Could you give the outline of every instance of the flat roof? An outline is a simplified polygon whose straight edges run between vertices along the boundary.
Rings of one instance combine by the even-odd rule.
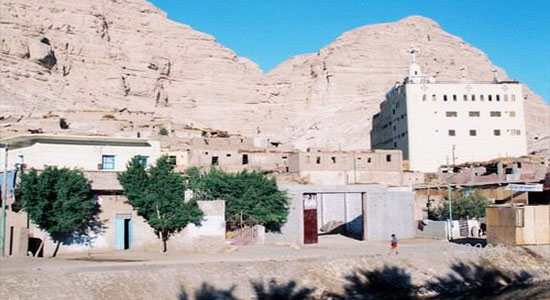
[[[59,144],[86,145],[100,145],[123,146],[151,146],[151,145],[148,139],[138,138],[117,137],[95,136],[64,135],[33,134],[27,134],[25,135],[18,135],[0,139],[0,143],[8,143],[10,149],[15,149],[29,146],[36,143]]]

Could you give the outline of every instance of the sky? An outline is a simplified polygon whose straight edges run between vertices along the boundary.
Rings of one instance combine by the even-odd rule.
[[[255,62],[266,72],[293,56],[306,53],[314,53],[329,44],[344,32],[364,25],[397,21],[411,15],[419,15],[431,18],[440,24],[445,31],[457,36],[486,53],[494,64],[505,69],[510,77],[525,83],[550,104],[550,0],[514,1],[510,0],[488,1],[474,1],[420,0],[410,1],[394,0],[390,1],[376,0],[310,0],[242,1],[216,0],[148,0],[169,14],[168,18],[191,26],[195,29],[214,36],[219,42],[232,50],[239,56],[246,57]]]

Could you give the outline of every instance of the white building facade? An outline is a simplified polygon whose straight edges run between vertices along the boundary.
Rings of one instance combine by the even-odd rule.
[[[8,169],[13,169],[16,164],[24,164],[26,168],[44,169],[45,166],[52,166],[76,168],[86,171],[126,171],[126,164],[135,156],[141,156],[144,164],[148,165],[155,162],[161,155],[159,142],[144,139],[79,136],[35,135],[23,135],[2,139],[0,142],[9,144],[8,161]],[[3,167],[4,153],[0,157],[0,162]]]
[[[386,99],[380,104],[380,113],[374,116],[371,134],[371,149],[402,149],[404,160],[408,160],[411,171],[435,172],[442,165],[488,160],[500,157],[521,156],[527,154],[527,147],[525,127],[523,97],[520,83],[513,81],[499,81],[497,77],[491,82],[476,82],[465,80],[464,74],[462,80],[455,82],[436,82],[435,78],[422,75],[420,68],[414,61],[409,68],[409,75],[402,84],[396,84],[386,95]]]

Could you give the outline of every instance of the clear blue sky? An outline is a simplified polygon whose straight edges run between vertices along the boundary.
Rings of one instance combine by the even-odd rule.
[[[177,0],[150,0],[157,6],[168,13],[170,19],[190,25],[195,29],[215,36],[217,40],[237,53],[254,61],[266,72],[285,60],[295,55],[315,52],[327,45],[344,32],[363,25],[395,21],[410,15],[420,15],[431,18],[440,24],[444,30],[458,36],[486,53],[494,64],[504,68],[511,77],[527,84],[550,104],[550,0],[513,1],[509,0],[487,1],[448,1],[418,0],[412,1],[324,0],[306,1],[294,0],[220,1],[198,0],[193,1]]]

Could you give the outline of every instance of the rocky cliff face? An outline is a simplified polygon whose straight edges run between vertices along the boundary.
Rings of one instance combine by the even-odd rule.
[[[317,53],[297,56],[281,64],[267,75],[255,64],[217,43],[213,37],[193,30],[189,26],[169,21],[163,12],[143,0],[91,1],[56,0],[39,3],[29,0],[2,0],[0,12],[1,51],[0,55],[1,127],[2,136],[32,129],[36,131],[118,135],[153,134],[158,127],[169,127],[175,135],[184,135],[196,128],[214,128],[251,136],[260,136],[290,142],[301,148],[309,146],[349,149],[370,147],[371,119],[388,88],[405,76],[410,59],[406,50],[413,46],[420,50],[418,60],[425,73],[438,74],[439,80],[455,80],[460,77],[459,67],[465,65],[469,80],[491,80],[493,66],[484,53],[442,30],[437,23],[423,17],[411,17],[392,23],[365,26],[345,33],[335,41]],[[526,88],[526,117],[531,150],[550,147],[539,141],[550,135],[549,109],[542,99]],[[69,129],[59,128],[59,118],[66,118]],[[501,70],[500,77],[505,80],[506,74]]]

